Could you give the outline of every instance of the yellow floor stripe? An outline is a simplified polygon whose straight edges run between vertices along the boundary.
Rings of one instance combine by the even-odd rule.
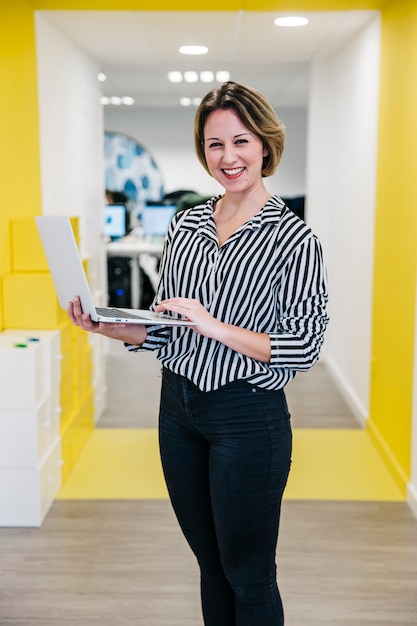
[[[303,429],[294,431],[294,447],[293,462],[286,494],[287,499],[362,500],[367,501],[406,501],[406,494],[402,493],[374,445],[368,433],[363,430],[337,430]]]
[[[58,494],[58,498],[65,499],[151,499],[168,498],[159,458],[157,429],[95,429],[86,444],[73,470]]]
[[[285,495],[286,499],[393,501],[405,501],[405,498],[389,472],[366,431],[362,430],[352,430],[294,429],[293,465]],[[158,449],[158,437],[156,429],[101,429],[97,428],[92,434],[85,446],[77,463],[58,495],[59,499],[163,499],[168,497],[163,478]]]

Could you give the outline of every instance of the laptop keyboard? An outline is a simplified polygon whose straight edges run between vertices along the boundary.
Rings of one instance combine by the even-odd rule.
[[[116,309],[109,308],[103,307],[96,307],[97,314],[103,317],[113,318],[114,317],[122,317],[132,319],[141,319],[141,317],[137,315]]]

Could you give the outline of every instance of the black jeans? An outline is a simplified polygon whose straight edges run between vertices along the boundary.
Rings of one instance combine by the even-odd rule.
[[[288,409],[283,391],[267,391],[239,380],[212,392],[202,392],[188,380],[164,368],[161,396],[160,419],[160,446],[163,469],[172,504],[182,530],[199,563],[201,574],[202,607],[205,626],[282,626],[284,622],[282,604],[276,580],[275,557],[282,496],[287,481],[291,460],[292,437]]]

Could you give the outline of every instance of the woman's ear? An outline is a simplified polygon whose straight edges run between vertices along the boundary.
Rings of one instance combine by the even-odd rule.
[[[264,146],[263,151],[263,155],[261,156],[265,157],[269,156],[269,148],[266,146]]]

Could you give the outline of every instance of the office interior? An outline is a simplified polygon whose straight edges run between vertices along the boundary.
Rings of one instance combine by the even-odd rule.
[[[329,274],[331,320],[321,361],[360,425],[360,444],[348,433],[338,432],[339,449],[373,457],[389,483],[389,496],[381,492],[381,500],[400,501],[417,517],[417,355],[416,310],[417,226],[415,171],[417,160],[415,140],[417,99],[416,50],[417,7],[413,0],[312,0],[275,2],[200,4],[201,10],[362,10],[371,12],[367,24],[331,56],[317,54],[312,61],[308,109],[279,111],[297,143],[270,184],[271,193],[306,196],[306,219],[323,242]],[[35,375],[39,346],[45,344],[50,359],[61,359],[61,378],[55,380],[53,363],[49,363],[48,399],[58,387],[62,413],[50,460],[60,468],[45,504],[33,503],[33,517],[13,521],[5,514],[2,526],[41,526],[54,503],[81,497],[70,477],[82,484],[83,453],[94,437],[98,421],[106,406],[106,342],[75,333],[54,300],[54,295],[32,226],[35,214],[70,214],[91,284],[100,298],[105,299],[105,250],[100,236],[104,185],[102,142],[104,130],[117,130],[135,137],[151,149],[165,176],[167,190],[190,187],[190,171],[195,189],[205,195],[218,191],[196,162],[192,144],[192,110],[174,110],[168,118],[152,108],[142,112],[102,111],[97,73],[100,67],[42,15],[42,10],[148,10],[143,2],[130,0],[91,0],[82,6],[74,0],[8,0],[1,5],[0,42],[2,100],[0,169],[2,200],[0,216],[0,328],[6,356],[1,362],[2,376],[8,371],[13,346],[34,334],[39,342],[29,345],[34,371],[28,364],[29,377]],[[16,469],[12,461],[0,469],[2,491]],[[164,3],[163,10],[194,10],[188,0]],[[40,459],[35,459],[29,475],[36,491]],[[305,446],[316,435],[305,429],[297,434]],[[294,499],[309,500],[305,484],[295,491]],[[131,498],[155,498],[145,490],[126,495]],[[331,496],[319,492],[311,497],[338,500],[337,487]],[[27,318],[24,305],[36,304],[36,310]],[[302,172],[285,175],[292,164]],[[19,382],[15,382],[14,395],[21,392]],[[15,377],[21,371],[22,363],[17,361]],[[96,497],[93,487],[87,499]]]

